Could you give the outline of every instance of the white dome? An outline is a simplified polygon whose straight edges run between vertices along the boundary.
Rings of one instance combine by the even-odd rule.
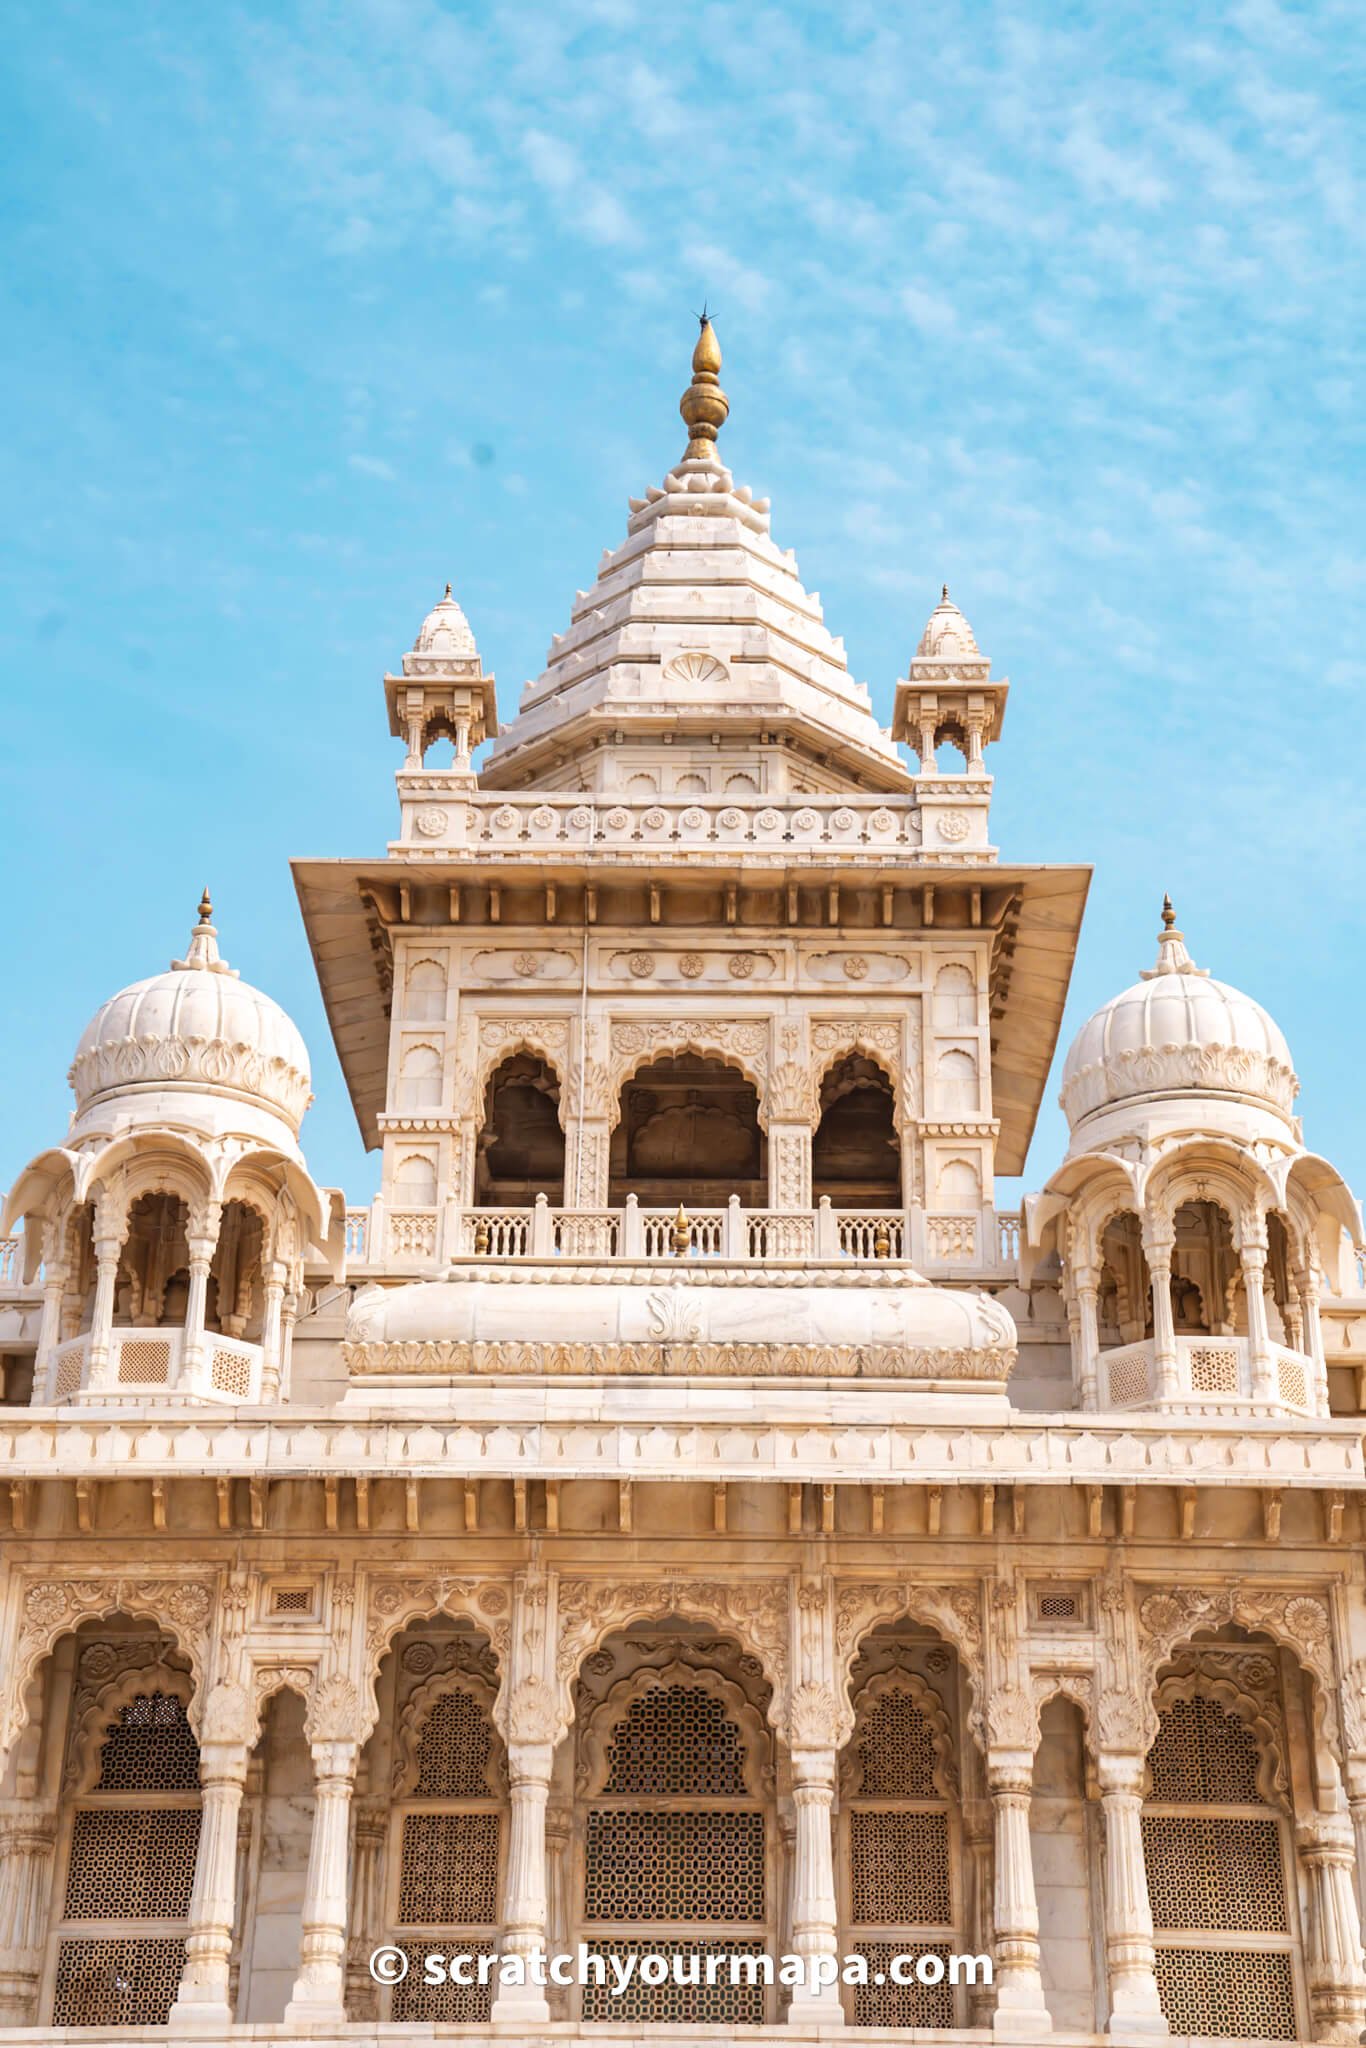
[[[414,645],[413,653],[448,661],[477,660],[477,648],[471,628],[448,583],[443,596],[425,618]]]
[[[1071,1126],[1110,1105],[1136,1098],[1185,1094],[1251,1099],[1289,1118],[1298,1086],[1287,1042],[1271,1016],[1247,995],[1208,976],[1192,962],[1167,901],[1156,966],[1096,1011],[1079,1030],[1066,1056],[1059,1099]]]
[[[297,1027],[277,1003],[244,981],[220,959],[206,893],[185,960],[173,962],[167,971],[126,987],[103,1003],[81,1036],[68,1077],[77,1099],[77,1115],[106,1098],[149,1091],[159,1097],[182,1090],[237,1097],[281,1115],[295,1136],[311,1095],[308,1053]]]
[[[978,661],[982,658],[972,629],[959,607],[949,598],[948,587],[944,584],[940,601],[928,620],[917,649],[917,659]]]

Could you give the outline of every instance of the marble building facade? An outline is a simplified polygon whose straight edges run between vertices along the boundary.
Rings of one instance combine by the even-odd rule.
[[[301,909],[357,1120],[381,1167],[367,1208],[314,1181],[300,1139],[311,1069],[295,1025],[226,963],[207,894],[182,957],[104,1003],[76,1045],[71,1128],[12,1178],[1,1245],[0,2040],[232,2041],[828,2039],[1359,2042],[1365,2029],[1366,1647],[1363,1228],[1355,1197],[1302,1129],[1291,1051],[1266,1010],[1195,963],[1169,904],[1133,981],[1081,1027],[1059,1068],[1068,1151],[1019,1211],[996,1207],[995,1176],[1020,1174],[1054,1059],[1089,871],[1013,862],[992,843],[987,750],[1001,739],[1008,691],[945,589],[881,726],[758,499],[723,464],[719,346],[704,325],[684,398],[685,456],[641,498],[506,726],[469,621],[448,587],[384,689],[398,767],[399,833],[380,857],[294,864]],[[792,1996],[779,1986],[668,1987],[613,2000],[591,1987],[377,1985],[367,1959],[379,1946],[865,1956],[871,1981]],[[989,1953],[993,1983],[877,1984],[893,1953]]]

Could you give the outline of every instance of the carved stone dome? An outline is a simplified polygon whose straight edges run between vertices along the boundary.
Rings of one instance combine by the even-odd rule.
[[[1167,901],[1156,966],[1101,1007],[1080,1028],[1065,1058],[1060,1099],[1071,1127],[1111,1105],[1143,1098],[1180,1096],[1229,1097],[1271,1108],[1288,1121],[1299,1088],[1286,1039],[1266,1010],[1239,990],[1213,979],[1192,962]]]
[[[453,597],[448,582],[444,595],[426,616],[414,644],[413,653],[451,661],[477,659],[477,649],[472,631],[460,605]]]
[[[68,1077],[77,1099],[77,1116],[113,1098],[155,1096],[164,1107],[166,1096],[184,1092],[239,1099],[281,1117],[295,1137],[311,1095],[308,1053],[296,1025],[276,1002],[244,981],[220,958],[207,893],[186,956],[159,974],[123,988],[101,1006],[81,1036]]]
[[[972,628],[959,608],[950,598],[945,584],[940,600],[926,624],[917,649],[917,659],[980,661],[981,655]]]

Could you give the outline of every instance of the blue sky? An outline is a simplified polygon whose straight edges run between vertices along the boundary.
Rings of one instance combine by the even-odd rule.
[[[1363,858],[1362,181],[1366,67],[1357,6],[1199,5],[662,8],[626,0],[473,8],[420,1],[206,8],[18,2],[0,75],[5,523],[0,638],[7,681],[3,761],[5,1178],[66,1128],[69,1053],[97,1002],[180,952],[201,884],[211,882],[227,956],[292,1011],[312,1045],[316,1096],[303,1136],[315,1174],[363,1201],[374,1187],[331,1047],[286,864],[290,854],[374,854],[396,819],[381,681],[449,575],[511,707],[638,493],[676,460],[693,309],[709,296],[726,356],[727,459],[762,494],[882,715],[944,578],[1014,689],[996,769],[995,837],[1008,858],[1093,861],[1097,870],[1064,1033],[1150,961],[1162,889],[1171,888],[1196,959],[1269,1004],[1296,1054],[1308,1140],[1366,1186],[1366,1099],[1359,1085]],[[1027,1176],[1037,1186],[1064,1143],[1054,1074]]]

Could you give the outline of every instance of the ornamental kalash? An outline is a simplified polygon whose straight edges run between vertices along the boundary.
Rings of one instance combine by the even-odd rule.
[[[1019,1213],[995,1207],[994,1175],[1019,1175],[1055,1052],[1089,871],[1006,861],[992,842],[987,749],[1001,738],[1007,691],[947,590],[929,614],[883,730],[757,497],[723,463],[720,347],[704,324],[681,408],[690,438],[679,464],[643,494],[505,727],[472,627],[448,587],[383,689],[400,743],[398,837],[378,856],[296,862],[296,889],[356,1117],[382,1168],[367,1208],[315,1183],[300,1143],[310,1059],[290,1018],[227,964],[207,895],[180,958],[110,997],[75,1044],[71,1126],[14,1177],[3,1228],[5,1538],[0,1553],[0,2042],[296,2041],[662,2042],[868,2039],[1357,2042],[1366,2023],[1360,1904],[1366,1818],[1362,1223],[1349,1188],[1303,1136],[1291,1050],[1265,1009],[1196,964],[1169,905],[1134,942],[1135,981],[1082,1026],[1060,1069],[1068,1153]],[[833,1982],[597,1983],[537,1983],[533,1957],[585,1954],[863,1959]],[[427,1982],[425,1955],[521,1957],[483,1983]],[[937,1966],[898,1984],[891,1958],[988,1956],[990,1982]],[[412,1967],[381,1983],[369,1963],[382,1944]]]

